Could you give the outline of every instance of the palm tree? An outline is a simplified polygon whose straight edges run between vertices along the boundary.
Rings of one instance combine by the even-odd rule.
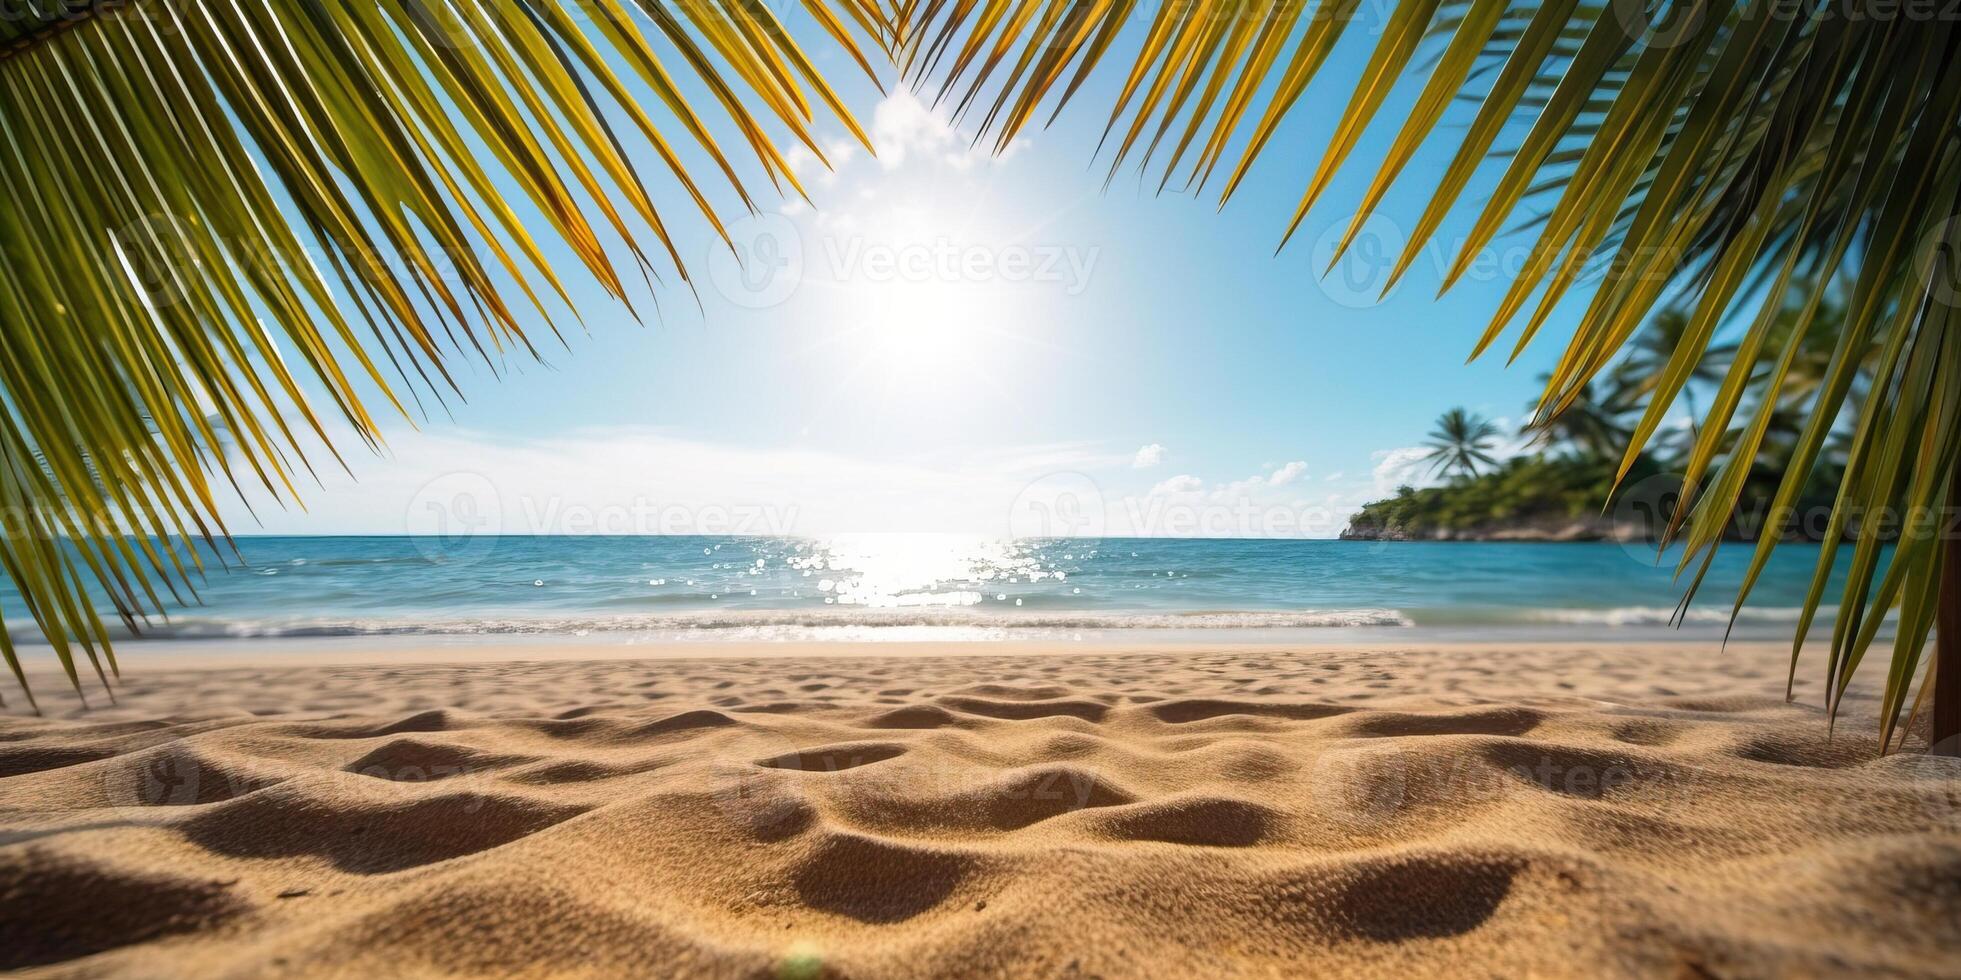
[[[1468,479],[1477,476],[1481,466],[1494,466],[1498,462],[1490,453],[1499,434],[1498,426],[1483,418],[1469,413],[1462,408],[1453,408],[1439,418],[1425,445],[1430,450],[1424,458],[1432,462],[1432,474]]]
[[[1536,447],[1567,446],[1582,456],[1598,459],[1612,459],[1624,448],[1628,432],[1621,419],[1629,409],[1622,390],[1616,389],[1604,397],[1597,395],[1600,385],[1590,382],[1578,396],[1562,410],[1525,431]],[[1535,401],[1527,408],[1538,418],[1538,405]],[[1550,375],[1541,379],[1550,384]]]
[[[1804,608],[1815,612],[1829,586],[1841,589],[1827,660],[1828,707],[1833,713],[1884,619],[1898,614],[1881,713],[1883,746],[1892,744],[1915,676],[1932,688],[1934,747],[1961,755],[1961,535],[1940,533],[1947,504],[1961,501],[1961,365],[1949,339],[1961,309],[1961,78],[1961,23],[1878,15],[1863,3],[1785,6],[1721,0],[1581,4],[1578,0],[1396,0],[1373,29],[1374,45],[1292,217],[1279,230],[1283,246],[1314,211],[1407,71],[1422,82],[1361,199],[1324,217],[1339,262],[1421,147],[1447,128],[1451,162],[1418,178],[1428,199],[1385,278],[1385,292],[1414,269],[1486,160],[1503,161],[1440,283],[1444,290],[1495,267],[1518,270],[1472,351],[1481,354],[1517,324],[1514,356],[1536,338],[1567,299],[1584,304],[1539,407],[1541,423],[1575,403],[1658,310],[1678,307],[1687,314],[1620,457],[1623,479],[1708,356],[1719,324],[1740,324],[1735,349],[1684,461],[1686,507],[1669,533],[1683,541],[1682,570],[1701,565],[1721,540],[1784,392],[1792,344],[1771,342],[1777,320],[1790,316],[1789,338],[1819,334],[1834,353],[1819,384],[1803,396],[1803,429],[1790,447],[1773,508],[1798,499],[1840,420],[1857,415],[1831,533],[1843,532],[1853,513],[1911,515],[1888,557],[1880,530],[1862,522],[1849,557],[1824,548]],[[912,78],[933,83],[962,110],[985,108],[984,124],[1002,147],[1036,119],[1055,120],[1101,63],[1115,60],[1125,80],[1102,113],[1111,173],[1129,161],[1169,186],[1231,198],[1330,58],[1331,49],[1365,8],[1353,0],[1227,0],[1198,4],[899,1],[899,59]],[[1761,535],[1735,603],[1745,602],[1782,535]],[[1828,289],[1848,296],[1843,318],[1818,316]],[[1523,227],[1522,247],[1492,254],[1506,227]],[[1465,126],[1441,124],[1459,101],[1476,103]],[[1939,646],[1931,665],[1922,653],[1937,618]],[[1793,669],[1811,623],[1808,613],[1794,638]],[[1123,30],[1132,17],[1149,17],[1148,29]],[[1742,395],[1761,368],[1758,398]]]
[[[446,0],[254,0],[65,0],[6,5],[0,33],[0,565],[25,602],[0,614],[33,619],[79,692],[78,658],[105,683],[116,662],[85,582],[94,580],[132,629],[161,604],[153,582],[189,596],[202,560],[195,544],[225,535],[212,484],[253,484],[286,501],[317,464],[300,439],[324,440],[335,415],[370,446],[381,439],[371,392],[392,412],[452,390],[449,362],[467,351],[493,368],[535,349],[526,319],[556,332],[569,295],[543,244],[556,238],[610,294],[627,303],[627,279],[687,278],[669,223],[697,219],[727,238],[715,199],[753,207],[752,182],[801,193],[780,139],[821,158],[815,106],[864,142],[864,133],[768,6],[616,0]],[[810,4],[815,21],[864,71],[871,71],[845,21],[884,50],[895,40],[888,11],[873,0]],[[693,218],[657,208],[647,180],[663,182],[661,201],[684,201]],[[21,664],[2,625],[0,652],[25,691]],[[652,95],[644,103],[624,85],[630,76]]]
[[[1616,389],[1611,399],[1623,405],[1636,406],[1669,383],[1669,373],[1677,351],[1684,350],[1690,322],[1689,315],[1680,309],[1667,309],[1659,313],[1637,333],[1623,358],[1614,368],[1611,380]],[[1679,388],[1688,416],[1688,445],[1692,447],[1699,436],[1697,389],[1720,384],[1727,362],[1736,355],[1735,343],[1712,344],[1685,365],[1687,374]]]

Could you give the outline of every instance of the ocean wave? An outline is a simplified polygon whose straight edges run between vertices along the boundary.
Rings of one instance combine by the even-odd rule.
[[[825,609],[817,610],[746,610],[611,616],[532,617],[465,620],[329,619],[230,620],[182,617],[143,630],[147,637],[179,639],[300,637],[387,635],[575,634],[597,632],[716,632],[765,628],[824,629],[828,628],[945,627],[1022,630],[1124,630],[1295,629],[1350,627],[1406,627],[1414,624],[1398,610],[1377,608],[1291,611],[1207,611],[1164,613],[993,613],[960,609]]]
[[[1542,609],[1526,611],[1526,618],[1536,621],[1569,625],[1627,626],[1665,626],[1674,624],[1677,611],[1673,606],[1630,606],[1593,609]],[[1758,607],[1746,606],[1733,616],[1738,624],[1795,624],[1803,614],[1801,607]],[[1711,606],[1689,609],[1680,621],[1693,625],[1726,625],[1732,621],[1732,608]],[[1820,622],[1829,623],[1836,613],[1836,606],[1821,606],[1816,613]]]

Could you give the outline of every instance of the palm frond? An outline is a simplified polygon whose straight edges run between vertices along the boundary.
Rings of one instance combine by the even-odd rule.
[[[1284,243],[1314,208],[1402,76],[1422,85],[1336,250],[1338,260],[1421,146],[1436,139],[1452,100],[1477,104],[1388,281],[1393,287],[1460,204],[1481,161],[1494,160],[1500,171],[1441,285],[1448,290],[1519,214],[1531,239],[1525,262],[1473,349],[1481,353],[1514,330],[1513,356],[1537,337],[1565,298],[1592,293],[1540,398],[1536,426],[1571,408],[1656,312],[1678,305],[1686,312],[1625,445],[1624,478],[1715,346],[1726,365],[1685,464],[1686,506],[1670,531],[1686,544],[1680,566],[1695,590],[1778,414],[1801,413],[1770,520],[1754,549],[1737,605],[1747,600],[1828,440],[1854,418],[1828,540],[1854,537],[1827,664],[1832,710],[1888,617],[1896,629],[1881,711],[1887,737],[1898,721],[1933,623],[1944,556],[1939,526],[1961,462],[1961,351],[1953,337],[1960,297],[1961,35],[1950,19],[1907,17],[1879,0],[1785,5],[1689,0],[1604,4],[1565,0],[1396,0],[1380,31],[1296,210],[1276,232]],[[1113,44],[1139,7],[1119,0],[901,0],[901,64],[959,102],[1011,107],[985,119],[1002,146],[1050,103],[1058,113],[1103,61],[1116,62],[1124,83],[1105,110],[1112,169],[1131,161],[1174,186],[1203,189],[1237,145],[1218,198],[1229,200],[1272,141],[1359,10],[1352,0],[1201,0],[1157,6],[1131,49]],[[1793,648],[1793,666],[1841,554],[1824,547]],[[1791,366],[1823,340],[1827,364],[1799,385]],[[1847,292],[1843,304],[1825,302],[1836,283]]]
[[[0,453],[0,568],[14,582],[30,616],[79,691],[81,659],[105,684],[116,664],[92,589],[133,629],[170,593],[191,598],[204,560],[195,544],[223,538],[215,485],[251,486],[286,502],[316,465],[301,439],[325,441],[335,416],[371,445],[381,438],[372,399],[400,412],[403,394],[454,387],[447,364],[461,353],[491,362],[535,351],[529,313],[556,333],[546,296],[568,296],[541,243],[560,240],[606,291],[628,305],[630,279],[689,278],[668,224],[614,119],[626,119],[700,217],[720,232],[711,193],[752,201],[737,167],[755,167],[777,188],[800,191],[772,128],[823,158],[812,132],[818,103],[852,133],[863,133],[768,7],[743,0],[632,0],[365,0],[5,0],[0,21]],[[896,41],[878,0],[812,3],[807,7],[859,65],[868,64],[834,11],[840,11],[882,49]],[[717,104],[713,117],[696,112],[661,46]],[[0,655],[27,688],[12,641],[0,627]],[[707,160],[716,176],[704,187],[684,160]],[[653,94],[660,119],[624,83],[627,76]],[[740,152],[720,146],[713,132],[739,133]]]

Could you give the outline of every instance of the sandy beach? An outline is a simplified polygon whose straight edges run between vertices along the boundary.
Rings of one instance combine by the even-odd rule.
[[[47,717],[0,717],[0,967],[46,976],[1253,976],[1288,975],[1951,976],[1961,972],[1961,768],[1916,754],[1877,758],[1872,702],[1855,698],[1828,740],[1814,670],[1800,670],[1796,704],[1782,698],[1788,651],[1772,645],[1566,645],[1359,647],[818,644],[684,648],[664,656],[596,656],[592,648],[507,647],[489,664],[413,647],[364,658],[261,658],[237,646],[197,661],[128,652],[117,704],[84,712],[50,676],[41,679]]]

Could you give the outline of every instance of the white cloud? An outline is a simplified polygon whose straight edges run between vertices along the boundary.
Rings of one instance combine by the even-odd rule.
[[[325,472],[326,486],[306,493],[307,512],[254,502],[262,522],[234,502],[221,508],[232,529],[241,533],[374,534],[488,532],[515,534],[589,534],[730,533],[814,535],[858,531],[940,531],[994,535],[1030,533],[1016,522],[1030,511],[1028,501],[1066,496],[1076,513],[1094,519],[1070,533],[1117,536],[1329,537],[1340,531],[1359,504],[1375,496],[1362,481],[1328,488],[1302,478],[1303,463],[1290,463],[1235,481],[1214,484],[1191,472],[1170,476],[1142,494],[1125,494],[1112,485],[1118,474],[1135,472],[1136,454],[1080,442],[949,448],[895,459],[795,446],[750,446],[704,441],[649,426],[581,428],[527,439],[455,429],[391,432],[387,456],[348,453],[359,480]],[[357,447],[351,433],[334,429],[336,445]]]
[[[1198,492],[1203,490],[1205,485],[1203,480],[1196,476],[1188,474],[1182,474],[1170,478],[1155,485],[1150,492],[1150,496],[1160,496]]]
[[[831,140],[824,143],[822,158],[800,143],[792,146],[783,153],[784,161],[800,181],[807,186],[828,187],[835,185],[841,174],[856,156],[859,148],[855,143],[843,140]]]
[[[985,139],[978,141],[957,129],[945,111],[924,104],[910,91],[899,89],[883,99],[874,110],[871,135],[881,167],[888,171],[906,166],[909,160],[935,161],[960,171],[995,161],[1005,161],[1015,148],[1011,146],[999,156],[992,152],[992,143]]]
[[[1292,461],[1282,466],[1273,472],[1268,479],[1269,486],[1284,486],[1293,482],[1301,477],[1306,472],[1306,463],[1302,461]]]
[[[1153,443],[1142,447],[1135,454],[1132,464],[1133,468],[1141,469],[1156,467],[1163,462],[1167,452],[1166,448],[1162,444]]]
[[[1371,455],[1375,463],[1372,473],[1373,483],[1377,494],[1382,495],[1392,494],[1401,485],[1421,486],[1429,478],[1427,458],[1432,450],[1428,447],[1415,446],[1378,450]]]
[[[1329,474],[1323,478],[1325,482],[1334,482],[1343,479],[1346,475],[1345,471],[1336,471]]]
[[[1128,457],[1080,444],[1056,444],[955,451],[894,460],[807,448],[744,446],[697,441],[647,426],[576,429],[545,438],[519,439],[460,430],[390,432],[389,457],[363,455],[351,433],[332,432],[359,478],[322,471],[327,486],[305,493],[306,512],[252,500],[262,520],[254,520],[235,499],[220,508],[233,530],[242,533],[349,534],[455,533],[459,524],[508,534],[681,533],[818,534],[855,531],[944,531],[1009,535],[1017,499],[1053,475],[1123,467]]]
[[[1147,493],[1109,501],[1105,508],[1109,536],[1294,538],[1334,537],[1368,498],[1364,492],[1308,492],[1301,479],[1307,464],[1297,460],[1234,482],[1209,483],[1194,474],[1181,474],[1157,483]]]

